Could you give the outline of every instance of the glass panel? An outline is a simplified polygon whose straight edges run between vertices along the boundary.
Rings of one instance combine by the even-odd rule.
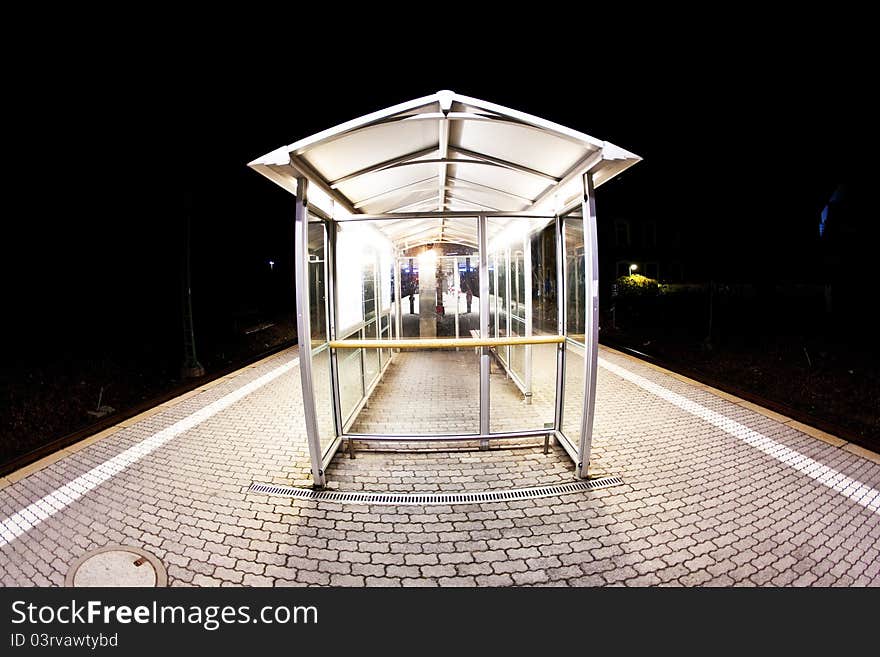
[[[313,348],[319,347],[327,341],[328,337],[327,329],[325,265],[326,253],[325,231],[323,223],[310,223],[308,227],[309,241],[308,247],[309,267],[309,292],[311,343]]]
[[[526,336],[525,309],[525,269],[524,256],[522,250],[516,250],[511,253],[511,316],[510,325],[511,329],[510,336]],[[510,368],[523,385],[526,381],[525,360],[526,346],[509,346]]]
[[[581,343],[585,342],[586,295],[583,221],[578,210],[576,215],[572,214],[565,217],[564,223],[566,250],[565,248],[567,277],[566,284],[566,299],[567,321],[566,333],[571,338]]]
[[[584,357],[585,335],[584,329],[586,312],[584,303],[585,296],[584,241],[583,222],[579,208],[564,218],[566,276],[565,299],[567,315],[566,324],[566,332],[568,339],[566,347],[565,389],[562,431],[576,449],[580,440],[584,400]]]
[[[380,367],[378,349],[364,349],[364,390],[368,389],[378,375]],[[365,327],[364,334],[365,338],[370,339],[377,339],[378,335],[377,331],[378,323],[375,319]]]
[[[405,435],[414,435],[434,433],[467,434],[479,432],[479,357],[474,348],[457,350],[451,349],[405,349],[395,354],[393,366],[386,371],[381,384],[372,394],[368,408],[362,410],[350,429],[351,433],[371,433]]]
[[[489,254],[488,258],[489,290],[489,303],[490,315],[488,324],[489,332],[492,337],[497,337],[497,323],[495,320],[497,316],[496,306],[497,292],[497,277],[496,254]]]
[[[475,233],[476,221],[469,219],[446,223],[442,229],[433,221],[426,227],[416,220],[416,227],[424,234],[443,231],[443,241],[432,243],[420,243],[404,251],[397,267],[401,282],[402,338],[470,337],[470,331],[479,328],[479,262],[472,245],[452,242],[457,237],[468,240]],[[394,222],[394,230],[403,231],[404,220]]]
[[[336,436],[333,412],[331,385],[331,375],[329,357],[329,349],[325,346],[312,351],[312,374],[317,424],[322,453],[326,453]]]
[[[390,321],[394,287],[394,253],[392,241],[383,236],[378,223],[363,224],[359,223],[341,223],[337,240],[337,283],[339,310],[340,339],[375,339],[391,337]],[[355,412],[365,399],[365,393],[378,379],[385,358],[390,358],[390,350],[368,349],[337,349],[337,356],[341,409],[344,425],[349,424]]]
[[[458,309],[459,315],[459,334],[461,338],[469,338],[472,330],[480,331],[480,303],[479,294],[480,290],[479,273],[479,259],[477,255],[457,258],[459,285]],[[491,285],[492,278],[490,274],[489,280]]]
[[[391,339],[390,323],[391,313],[385,312],[380,316],[379,337],[381,339]],[[391,355],[391,350],[385,349],[379,349],[380,363],[380,367],[384,367],[387,360]]]
[[[326,307],[326,275],[325,270],[326,250],[325,226],[322,222],[309,223],[308,267],[310,327],[311,333],[313,390],[319,437],[322,453],[326,453],[336,436],[333,412],[329,351],[327,347],[328,329]]]
[[[512,297],[512,313],[517,316],[525,318],[525,268],[524,255],[523,251],[519,249],[512,253],[512,266],[514,270]]]
[[[367,339],[379,339],[379,325],[377,313],[379,302],[377,295],[378,290],[377,279],[378,272],[375,252],[371,249],[364,252],[364,261],[362,267],[363,312],[366,323],[361,335]],[[379,374],[380,366],[378,349],[364,349],[364,378],[363,387],[366,392]]]
[[[581,435],[581,425],[583,417],[584,391],[584,351],[582,345],[568,340],[566,355],[563,419],[562,426],[562,432],[570,442],[574,448],[578,448]]]
[[[346,423],[363,397],[364,392],[363,383],[363,366],[362,361],[363,357],[361,349],[338,349],[337,354],[341,407],[343,422]],[[356,335],[352,337],[360,337]]]
[[[525,337],[556,333],[555,315],[545,328],[542,318],[549,310],[543,276],[548,270],[555,277],[555,255],[554,226],[545,219],[521,219],[510,220],[498,226],[496,248],[499,275],[498,284],[499,333],[511,337]],[[510,378],[493,375],[490,426],[492,432],[524,430],[539,430],[552,428],[556,409],[556,381],[557,347],[553,345],[512,345],[506,348]]]
[[[497,254],[496,267],[498,274],[498,294],[496,298],[496,322],[497,328],[496,333],[498,337],[506,337],[509,335],[508,326],[508,305],[509,301],[508,292],[508,278],[507,255],[507,251],[502,251]],[[508,363],[508,358],[507,347],[497,347],[497,353],[503,362]]]
[[[404,258],[399,260],[400,265],[401,289],[402,337],[409,338],[419,337],[418,270],[415,258]]]
[[[557,282],[555,233],[554,224],[550,224],[534,234],[531,240],[531,245],[533,268],[533,329],[536,334],[556,334],[558,318],[556,294]]]
[[[374,256],[372,249],[363,253],[364,260],[362,266],[362,293],[363,317],[365,322],[369,322],[376,318],[376,267],[375,263],[372,259]]]
[[[520,390],[512,380],[506,376],[501,368],[493,366],[490,378],[490,432],[500,432],[552,428],[555,416],[556,384],[556,352],[557,348],[555,344],[531,345],[532,355],[532,404],[526,403]]]
[[[404,219],[392,221],[361,222],[344,228],[340,237],[339,280],[340,326],[345,333],[340,338],[423,338],[469,336],[469,330],[479,328],[479,267],[473,246],[476,233],[476,219],[450,219],[441,224],[433,219]],[[477,433],[479,428],[479,363],[472,347],[455,350],[410,350],[396,354],[390,350],[338,349],[338,355],[342,408],[350,432],[414,434],[429,433]],[[398,304],[394,300],[396,278],[400,289],[400,336],[395,336]],[[363,404],[365,392],[382,377],[382,384],[371,393],[370,405],[355,413]],[[398,258],[392,259],[388,245],[401,250]],[[381,372],[393,354],[395,366]],[[462,373],[462,367],[472,367],[471,371]]]
[[[438,258],[436,273],[436,282],[438,293],[438,300],[442,298],[442,302],[437,304],[436,337],[447,337],[452,338],[456,337],[456,306],[458,299],[458,288],[456,284],[455,257],[446,256]]]

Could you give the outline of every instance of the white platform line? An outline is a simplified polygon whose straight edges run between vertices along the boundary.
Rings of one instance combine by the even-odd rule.
[[[213,402],[183,419],[156,433],[76,478],[0,522],[0,548],[49,518],[126,468],[178,436],[212,417],[297,366],[300,359],[296,357]]]
[[[794,450],[748,427],[628,370],[599,357],[598,364],[607,370],[628,381],[665,400],[686,412],[718,428],[827,487],[840,493],[852,501],[876,513],[880,513],[880,491]]]

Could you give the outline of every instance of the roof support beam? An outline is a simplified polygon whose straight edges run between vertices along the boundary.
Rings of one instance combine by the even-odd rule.
[[[432,153],[438,149],[438,146],[433,146],[422,149],[366,167],[330,182],[330,187],[335,189],[341,184],[368,174],[380,171],[398,165],[403,164]]]
[[[424,219],[442,217],[459,217],[476,219],[478,212],[453,211],[438,212],[434,211],[426,211],[424,212],[409,212],[366,214],[353,214],[347,217],[339,219],[339,223],[344,223],[352,221],[370,221],[385,220],[398,221],[402,219]],[[539,214],[527,211],[512,211],[510,212],[488,212],[482,213],[489,217],[537,218],[544,219],[553,219],[555,215],[549,214]]]
[[[504,168],[500,165],[484,160],[472,158],[471,159],[455,158],[450,158],[439,158],[421,159],[416,161],[406,162],[389,166],[388,169],[397,168],[407,166],[427,164],[466,164],[483,165]],[[455,150],[452,146],[448,150]],[[435,146],[434,150],[437,150]]]
[[[417,239],[426,239],[436,241],[450,240],[454,241],[467,240],[473,240],[476,234],[467,234],[458,232],[454,233],[451,232],[442,238],[437,235],[436,227],[430,227],[404,235],[394,240],[396,243],[408,243]]]
[[[445,161],[448,157],[449,135],[449,120],[445,116],[438,121],[439,129],[439,158]],[[441,162],[438,166],[438,211],[442,211],[445,209],[447,168],[448,166],[445,162]],[[444,219],[441,216],[440,223],[440,238],[443,238]],[[444,112],[449,109],[444,107]]]
[[[451,145],[450,149],[462,155],[482,160],[506,168],[523,173],[541,178],[555,185],[559,182],[559,179],[549,174],[524,166],[503,159]]]
[[[406,193],[414,191],[418,191],[421,187],[429,188],[433,187],[434,176],[427,178],[379,193],[361,200],[354,204],[353,208],[358,209],[376,200],[402,193]]]
[[[350,200],[338,191],[331,188],[320,174],[304,161],[292,153],[290,155],[290,166],[300,173],[304,177],[310,180],[310,182],[327,194],[335,201],[341,205],[346,211],[353,214],[356,211]]]
[[[550,186],[540,193],[528,209],[528,211],[534,211],[550,196],[556,187],[562,188],[577,177],[589,171],[596,165],[602,161],[602,148],[589,154],[580,160],[568,170],[561,180],[555,185]]]
[[[414,232],[399,235],[395,240],[404,240],[416,238],[425,235],[436,234],[436,226],[429,226],[412,231]],[[463,229],[455,229],[457,230],[448,229],[447,237],[473,238],[476,233],[470,233]]]
[[[430,196],[411,203],[388,210],[389,213],[392,213],[402,211],[408,211],[414,208],[428,204],[433,209],[433,202],[437,199],[433,192]]]
[[[464,183],[458,186],[458,189],[465,189],[469,184],[473,188],[483,188],[499,194],[507,195],[516,200],[531,203],[531,199],[514,195],[510,193],[456,178],[449,177],[447,182],[453,182]],[[467,199],[447,195],[445,201],[444,209],[453,202],[458,202],[465,203],[492,212],[504,212],[503,210],[486,204]],[[429,203],[433,197],[429,196],[422,199],[400,206],[385,211],[391,213],[409,210]],[[391,192],[387,192],[370,199],[366,199],[357,203],[355,207],[359,208],[380,196],[384,196]],[[419,187],[405,187],[395,191],[403,190],[409,192],[414,191],[418,191]],[[457,188],[447,184],[445,188],[446,192],[453,191]],[[425,189],[429,189],[431,185],[425,185]]]
[[[450,177],[449,180],[478,188],[485,189],[508,197],[516,200],[530,204],[534,203],[533,199],[518,195],[514,193],[472,181],[456,177]]]
[[[312,146],[327,143],[358,130],[380,123],[393,117],[405,116],[410,112],[424,108],[437,102],[436,94],[427,96],[402,103],[349,121],[332,128],[320,132],[291,144],[287,148],[291,155],[301,155]]]
[[[461,198],[454,197],[450,197],[445,204],[448,206],[455,202],[462,203],[475,207],[480,209],[480,211],[487,210],[495,212],[501,211],[499,209],[494,207],[473,201]]]
[[[457,244],[469,247],[476,250],[479,247],[476,241],[469,239],[457,239],[453,240],[449,239],[440,240],[432,239],[421,239],[423,240],[409,241],[404,241],[400,247],[402,251],[429,244],[445,243],[450,244]]]

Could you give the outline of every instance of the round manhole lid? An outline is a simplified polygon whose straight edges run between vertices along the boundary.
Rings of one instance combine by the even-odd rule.
[[[88,552],[78,559],[73,565],[66,578],[66,585],[74,587],[164,587],[167,583],[167,573],[162,563],[153,555],[139,548],[113,545]]]

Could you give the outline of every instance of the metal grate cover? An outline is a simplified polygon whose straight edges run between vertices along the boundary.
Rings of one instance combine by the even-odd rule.
[[[434,493],[393,493],[328,491],[253,482],[248,492],[298,499],[333,502],[347,504],[386,505],[441,505],[512,501],[557,496],[621,485],[623,481],[619,476],[607,476],[589,480],[541,487],[478,492]]]

